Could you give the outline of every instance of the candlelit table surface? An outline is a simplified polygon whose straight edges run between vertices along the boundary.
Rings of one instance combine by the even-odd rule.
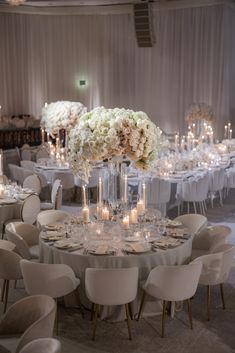
[[[70,266],[81,280],[80,293],[82,303],[88,308],[91,306],[86,296],[84,282],[86,268],[122,268],[136,266],[139,268],[139,281],[146,279],[151,269],[159,265],[174,265],[186,263],[190,260],[192,244],[192,238],[186,229],[184,229],[179,225],[163,219],[159,221],[155,221],[139,223],[125,231],[121,222],[96,222],[85,225],[72,223],[66,224],[58,224],[50,225],[41,232],[40,241],[40,258],[41,262],[52,263],[64,263]],[[102,308],[101,317],[116,321],[122,320],[126,317],[121,307],[116,308]],[[144,315],[151,315],[161,313],[161,306],[159,302],[149,300],[146,303]],[[132,310],[135,315],[138,311],[138,307],[140,298],[140,292],[137,299],[133,304]]]

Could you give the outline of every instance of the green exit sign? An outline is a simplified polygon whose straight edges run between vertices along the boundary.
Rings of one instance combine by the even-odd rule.
[[[86,85],[86,81],[84,80],[80,80],[79,82],[80,86],[85,86]]]

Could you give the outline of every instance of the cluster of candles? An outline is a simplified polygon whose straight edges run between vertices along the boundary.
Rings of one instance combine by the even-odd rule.
[[[231,123],[229,122],[226,126],[225,124],[224,131],[224,139],[232,139],[232,134]]]
[[[130,224],[134,224],[138,223],[138,216],[144,215],[146,207],[146,186],[143,182],[141,186],[141,191],[142,197],[137,203],[136,208],[132,208],[128,215],[126,210],[123,219],[122,223],[124,229],[129,229]],[[103,184],[102,179],[103,178],[99,177],[98,186],[98,196],[96,212],[99,219],[105,221],[110,220],[110,211],[107,205],[103,205]],[[86,191],[86,186],[83,186],[82,189],[83,197],[83,201],[82,216],[84,223],[88,223],[90,220],[90,210],[87,202]],[[123,187],[123,200],[125,206],[128,202],[128,192],[127,175],[125,175],[123,179],[124,184]]]
[[[185,151],[186,148],[188,152],[189,151],[190,151],[196,147],[196,145],[204,143],[208,143],[213,144],[213,136],[214,134],[213,129],[210,123],[203,123],[202,127],[202,131],[200,131],[200,137],[197,139],[195,138],[196,134],[196,124],[194,123],[190,125],[188,125],[188,131],[187,136],[181,136],[177,133],[175,136],[175,148],[176,152],[181,152]]]

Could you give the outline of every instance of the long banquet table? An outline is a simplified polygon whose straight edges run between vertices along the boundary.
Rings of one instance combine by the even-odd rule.
[[[145,280],[152,269],[159,265],[178,265],[188,263],[191,255],[192,245],[192,235],[177,246],[173,248],[169,248],[165,250],[159,249],[153,251],[153,249],[145,253],[133,254],[128,254],[121,251],[125,243],[125,239],[120,241],[119,245],[119,250],[113,255],[98,255],[87,253],[82,246],[82,248],[71,252],[65,249],[59,249],[54,246],[53,242],[48,242],[41,238],[40,241],[40,261],[47,263],[61,263],[69,265],[74,271],[76,276],[80,278],[81,282],[79,289],[81,301],[85,307],[90,308],[91,304],[88,300],[85,294],[85,272],[86,268],[123,268],[137,266],[139,269],[139,282]],[[101,313],[101,317],[114,321],[124,320],[125,316],[124,311],[122,307],[108,308],[103,306]],[[161,303],[152,298],[148,298],[144,308],[143,315],[153,315],[161,313]],[[137,315],[139,304],[141,296],[141,291],[140,288],[137,298],[133,304],[132,302],[132,314]]]

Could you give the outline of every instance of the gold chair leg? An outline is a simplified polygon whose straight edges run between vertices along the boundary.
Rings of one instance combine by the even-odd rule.
[[[95,304],[93,303],[92,302],[91,313],[90,321],[93,321],[94,311]]]
[[[211,308],[210,309],[211,303],[210,305],[211,297],[211,288],[209,284],[207,287],[207,320],[210,321],[210,310]]]
[[[4,311],[3,311],[5,314],[7,307],[8,298],[9,288],[9,280],[6,280],[5,296],[4,305]]]
[[[191,306],[191,299],[187,299],[188,311],[189,322],[190,324],[190,328],[193,329],[192,313]]]
[[[5,293],[6,285],[6,280],[3,281],[3,286],[1,296],[1,302],[3,302]]]
[[[225,303],[224,292],[223,283],[221,283],[220,286],[220,291],[222,302],[223,308],[225,311],[226,306],[225,308]]]
[[[59,317],[58,312],[58,298],[55,299],[56,303],[56,308],[55,323],[55,328],[56,334],[58,337],[58,322],[59,320],[58,315]]]
[[[164,337],[165,325],[165,321],[166,311],[167,301],[163,300],[163,304],[162,317],[162,326],[161,335],[162,339]]]
[[[145,299],[146,293],[147,292],[143,291],[142,298],[141,297],[141,302],[138,314],[137,321],[139,321],[143,306]]]
[[[94,309],[95,313],[94,320],[93,332],[92,339],[94,342],[95,338],[96,330],[97,326],[97,322],[98,310],[98,304],[94,304]]]
[[[125,308],[127,321],[128,330],[129,340],[132,340],[131,328],[131,324],[129,312],[128,304],[125,304]]]
[[[133,321],[133,315],[132,310],[131,303],[128,303],[128,308],[131,321],[132,319]]]
[[[77,299],[79,305],[80,311],[81,309],[82,318],[84,319],[85,316],[84,313],[83,307],[81,302],[79,293],[78,289],[79,288],[75,289],[75,295]]]

